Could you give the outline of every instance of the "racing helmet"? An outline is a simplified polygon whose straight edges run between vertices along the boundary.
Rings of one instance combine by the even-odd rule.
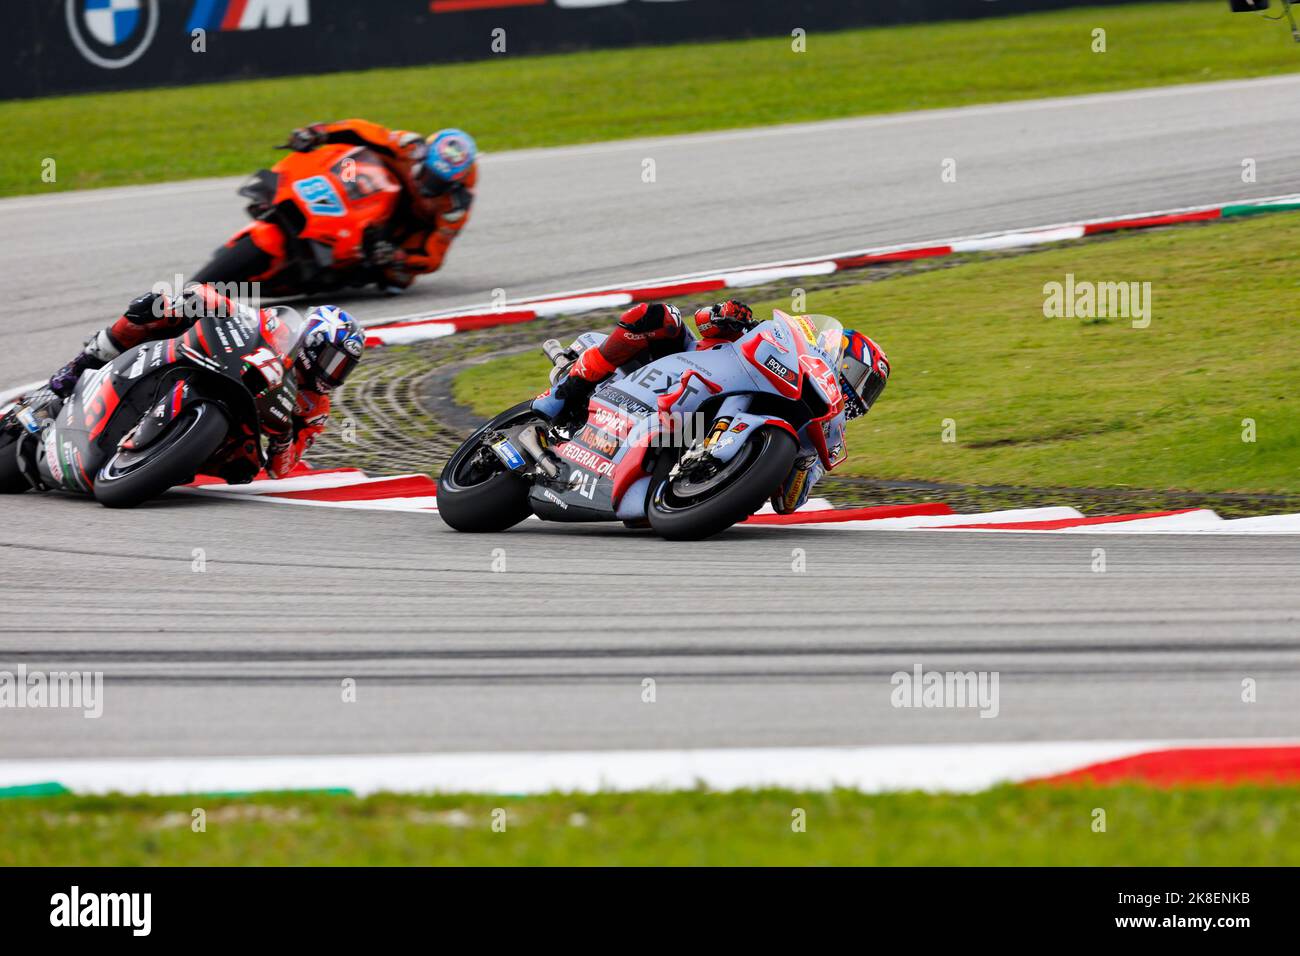
[[[852,419],[866,414],[883,391],[888,381],[891,366],[884,353],[874,341],[857,331],[846,329],[843,333],[844,339],[842,353],[840,383],[846,397],[846,418]]]
[[[477,159],[478,152],[475,140],[467,133],[457,128],[448,128],[439,131],[428,137],[425,153],[416,170],[416,179],[422,191],[429,196],[441,195],[466,178]]]
[[[294,363],[299,379],[303,386],[313,391],[327,393],[341,386],[362,357],[365,345],[365,333],[355,319],[347,312],[335,306],[316,306],[307,313],[301,335],[301,345]]]

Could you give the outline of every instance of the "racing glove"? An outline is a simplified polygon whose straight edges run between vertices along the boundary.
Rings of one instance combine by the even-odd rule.
[[[260,468],[259,464],[255,461],[240,457],[223,462],[218,469],[218,476],[228,484],[233,485],[247,484],[255,478]]]
[[[383,269],[399,266],[404,263],[406,256],[403,250],[387,240],[378,239],[368,243],[367,254],[369,261],[373,266]]]
[[[717,315],[721,318],[736,325],[747,329],[754,324],[752,309],[746,304],[738,300],[730,299],[720,303],[717,307]]]
[[[295,129],[291,134],[286,146],[296,152],[308,152],[325,143],[327,135],[322,124],[312,124],[312,125]]]
[[[716,304],[710,308],[698,310],[695,315],[696,327],[704,338],[714,338],[737,335],[753,328],[755,324],[752,310],[748,305],[733,299]]]

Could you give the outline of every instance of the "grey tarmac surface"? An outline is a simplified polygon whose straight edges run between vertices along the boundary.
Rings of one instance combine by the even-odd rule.
[[[678,546],[620,527],[528,524],[503,535],[461,537],[433,517],[174,497],[136,510],[127,521],[86,501],[50,498],[3,503],[0,669],[99,670],[106,674],[104,716],[91,721],[72,711],[0,710],[0,757],[317,753],[868,744],[876,742],[1300,736],[1300,537],[1032,535],[741,528],[711,542]],[[998,671],[1000,714],[892,708],[890,675],[920,663],[925,669]],[[1257,680],[1258,702],[1242,703],[1242,680]],[[357,681],[356,703],[341,701],[345,678]],[[644,679],[656,681],[656,703],[641,702]],[[1106,548],[1106,572],[1093,572],[1095,547]],[[807,571],[794,572],[795,548],[803,549]],[[202,548],[206,570],[194,571],[195,548]]]
[[[1033,535],[742,529],[705,544],[678,546],[616,527],[529,526],[498,537],[456,537],[433,517],[171,497],[126,516],[78,499],[0,499],[0,556],[4,561],[0,669],[101,669],[108,675],[103,719],[66,711],[0,710],[0,757],[388,752],[1300,735],[1300,539],[1288,537]],[[365,318],[482,301],[498,286],[513,296],[989,230],[1300,191],[1297,77],[488,156],[477,216],[443,272],[401,299],[362,298],[351,303]],[[0,322],[11,346],[0,353],[0,387],[44,375],[138,290],[198,263],[242,219],[231,181],[206,182],[0,201]],[[1001,714],[893,709],[888,675],[920,663],[928,669],[999,670]],[[958,159],[958,183],[939,183],[943,158]],[[1258,182],[1241,183],[1241,159],[1257,160]],[[658,182],[641,183],[642,158],[656,159]],[[1241,702],[1241,681],[1258,680],[1258,702]],[[358,681],[358,701],[342,703],[340,681]],[[657,703],[641,703],[643,679],[657,680]],[[1094,547],[1106,548],[1107,572],[1092,572]],[[792,572],[793,548],[806,550],[807,573]],[[506,572],[491,572],[492,549],[505,549]],[[206,571],[193,571],[194,548],[205,549]]]

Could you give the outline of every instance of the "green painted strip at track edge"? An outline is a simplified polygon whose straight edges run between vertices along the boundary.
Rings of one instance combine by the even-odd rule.
[[[335,788],[277,789],[237,791],[216,791],[196,793],[179,794],[176,796],[220,798],[246,797],[264,795],[304,795],[343,796],[356,797],[355,792],[349,788],[338,787]]]
[[[72,792],[57,781],[3,787],[0,787],[0,799],[58,796],[71,793]]]
[[[348,788],[310,788],[284,790],[220,791],[180,794],[174,795],[179,797],[214,798],[232,798],[262,795],[314,795],[355,797],[356,793]],[[6,799],[35,798],[71,795],[76,792],[55,781],[0,787],[0,800]],[[164,796],[156,794],[151,796]]]
[[[1254,215],[1273,212],[1300,210],[1300,202],[1264,204],[1236,204],[1223,206],[1220,213],[1222,218]]]

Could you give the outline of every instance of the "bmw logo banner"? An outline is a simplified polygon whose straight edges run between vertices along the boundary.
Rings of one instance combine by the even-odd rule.
[[[236,78],[316,71],[323,62],[331,69],[363,68],[366,59],[379,56],[373,36],[369,46],[349,42],[346,29],[373,17],[355,0],[0,0],[0,14],[15,50],[11,82],[5,84],[0,98],[171,86]],[[428,0],[392,0],[407,12],[427,9]]]
[[[116,69],[130,65],[146,53],[156,34],[159,20],[158,0],[65,0],[67,23],[71,38],[79,53],[92,64],[107,69]]]
[[[576,48],[609,49],[635,45],[750,36],[787,36],[792,15],[809,31],[911,21],[996,15],[1077,5],[1098,0],[931,0],[903,4],[868,0],[439,0],[0,0],[0,22],[4,23],[10,60],[0,99],[173,86],[244,78],[327,73],[493,57],[489,36],[498,28],[508,31],[511,54],[529,55]]]

